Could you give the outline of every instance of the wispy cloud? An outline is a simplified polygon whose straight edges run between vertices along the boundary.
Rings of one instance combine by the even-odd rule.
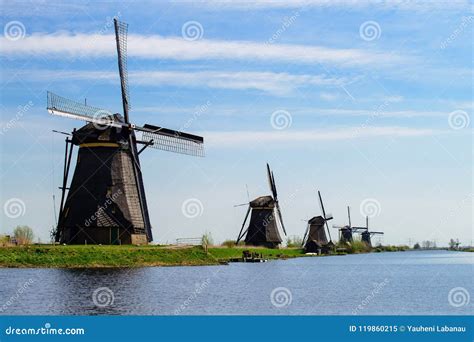
[[[392,9],[409,10],[450,9],[469,8],[469,0],[455,0],[447,2],[440,2],[425,0],[414,0],[410,1],[402,0],[295,0],[291,1],[271,0],[258,0],[254,1],[234,0],[202,0],[196,2],[202,6],[207,6],[219,9],[265,9],[304,8],[309,8],[313,7],[318,8],[329,8],[333,7],[338,8],[349,8],[354,9],[371,7],[380,10],[394,10]]]
[[[145,71],[130,72],[129,77],[133,85],[156,86],[205,87],[219,89],[248,90],[256,90],[275,95],[286,95],[298,88],[313,86],[337,86],[350,82],[345,78],[335,78],[324,75],[291,74],[287,73],[259,72],[206,71],[193,72],[181,71],[155,71],[149,70]],[[4,74],[9,78],[15,75],[19,77],[24,81],[49,81],[54,80],[59,81],[63,80],[72,81],[118,82],[118,72],[84,71],[77,70],[73,71],[35,70],[8,71]]]
[[[227,147],[232,146],[237,146],[241,147],[243,144],[268,143],[308,143],[322,141],[333,141],[365,138],[388,137],[415,137],[428,136],[443,133],[440,131],[430,129],[399,127],[358,127],[339,128],[338,129],[310,130],[261,131],[245,131],[217,132],[211,131],[202,133],[206,140],[206,144],[213,146],[223,146]]]
[[[406,110],[388,110],[384,107],[380,106],[382,107],[371,109],[342,109],[344,108],[330,109],[325,108],[319,109],[304,109],[295,112],[303,114],[306,113],[311,113],[316,112],[322,115],[331,116],[366,116],[389,117],[401,118],[422,117],[435,117],[446,116],[448,113],[440,111]]]
[[[413,61],[415,57],[377,51],[346,48],[348,49],[308,45],[276,44],[249,41],[211,40],[189,41],[176,37],[164,37],[157,35],[130,35],[129,40],[128,54],[133,57],[148,59],[194,60],[213,59],[244,60],[256,60],[266,62],[285,62],[293,64],[311,64],[318,63],[349,67],[362,66],[392,66]],[[115,39],[113,35],[56,33],[54,34],[34,34],[17,41],[10,41],[4,37],[0,37],[0,53],[5,56],[19,58],[37,55],[53,59],[93,57],[108,57],[115,56]]]

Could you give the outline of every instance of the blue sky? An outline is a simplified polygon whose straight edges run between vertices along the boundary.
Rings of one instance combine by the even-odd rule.
[[[121,2],[20,2],[2,4],[0,48],[1,78],[1,187],[2,221],[0,233],[8,233],[18,224],[29,224],[44,242],[54,221],[52,194],[59,198],[65,137],[51,133],[52,129],[70,131],[82,123],[58,117],[50,117],[46,111],[46,89],[75,100],[87,99],[89,104],[120,113],[121,106],[112,22],[114,15],[129,24],[129,72],[132,110],[131,117],[136,124],[148,123],[204,135],[206,146],[206,158],[195,158],[149,149],[141,155],[155,242],[173,242],[178,237],[197,237],[209,230],[217,241],[237,237],[246,208],[232,206],[247,201],[246,184],[251,198],[268,193],[264,163],[269,162],[274,171],[288,235],[304,235],[305,220],[320,213],[315,191],[321,190],[327,210],[333,213],[335,224],[346,224],[346,205],[351,205],[354,224],[362,225],[367,203],[373,204],[372,228],[384,231],[383,243],[399,244],[430,239],[443,246],[451,238],[458,238],[465,244],[472,243],[472,115],[473,103],[472,5],[466,0],[446,3],[393,1],[376,3],[344,1],[246,2]],[[199,216],[190,218],[182,213],[183,202],[196,198],[200,204]]]

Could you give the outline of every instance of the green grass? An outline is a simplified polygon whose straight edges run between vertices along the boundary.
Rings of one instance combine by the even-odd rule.
[[[380,246],[374,247],[373,251],[376,252],[394,252],[405,251],[411,249],[407,246],[402,245],[400,246],[388,245],[386,246]]]
[[[155,266],[200,265],[209,265],[218,264],[218,261],[211,255],[205,253],[201,247],[175,248],[168,248],[160,246],[74,246],[30,245],[32,246],[4,247],[0,248],[0,267],[65,267],[69,268],[76,267],[122,267]]]
[[[233,258],[238,258],[242,257],[242,252],[245,250],[262,254],[263,258],[270,259],[279,259],[284,258],[299,257],[304,256],[304,251],[300,248],[288,248],[276,249],[253,247],[242,246],[240,247],[223,247],[217,248],[215,247],[209,248],[209,253],[217,259],[222,260],[227,260]]]
[[[159,246],[155,245],[143,246],[126,246],[70,245],[66,246],[60,245],[31,245],[28,246],[0,247],[0,267],[46,267],[57,268],[130,267],[155,266],[216,265],[234,258],[241,258],[244,250],[261,254],[264,259],[282,259],[306,256],[301,248],[288,248],[274,249],[242,246],[228,247],[210,247],[207,254],[201,246],[193,247]],[[371,251],[364,243],[356,241],[345,250],[343,254],[366,253]],[[393,251],[405,250],[401,247],[391,246],[373,248],[372,252]]]

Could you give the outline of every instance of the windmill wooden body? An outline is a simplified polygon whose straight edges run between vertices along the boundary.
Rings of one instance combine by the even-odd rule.
[[[238,244],[245,235],[245,245],[262,246],[273,248],[277,247],[283,242],[279,230],[280,225],[286,237],[286,233],[278,200],[276,187],[273,173],[267,163],[267,175],[272,196],[261,196],[248,203],[248,209],[236,242]],[[251,213],[248,227],[244,230],[248,218]]]
[[[332,214],[326,214],[320,191],[318,191],[318,196],[321,209],[322,215],[314,217],[307,221],[307,226],[305,234],[303,240],[303,247],[306,253],[328,253],[332,249],[334,245],[331,238],[329,227],[327,222],[333,219]]]
[[[47,110],[51,114],[86,121],[86,125],[72,132],[72,138],[67,137],[59,220],[54,239],[59,243],[74,244],[146,244],[153,239],[139,156],[147,146],[168,151],[198,156],[203,156],[203,137],[151,125],[137,126],[129,121],[129,98],[127,68],[127,24],[114,20],[123,108],[123,115],[111,113],[105,110],[85,105],[48,92]],[[69,187],[67,186],[73,146],[79,146],[75,170]],[[137,145],[142,145],[139,151]]]

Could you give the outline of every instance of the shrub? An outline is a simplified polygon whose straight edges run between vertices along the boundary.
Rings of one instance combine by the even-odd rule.
[[[223,242],[222,245],[223,246],[227,246],[225,247],[231,248],[235,246],[235,241],[233,240],[227,240]]]
[[[5,246],[9,245],[10,241],[10,237],[5,235],[0,235],[0,246]]]
[[[296,236],[296,235],[292,237],[289,236],[287,239],[287,247],[301,247],[303,242],[303,240],[300,236]]]
[[[354,240],[349,244],[348,249],[350,253],[357,253],[366,252],[370,251],[371,248],[365,242],[357,240]]]
[[[18,226],[14,229],[13,233],[16,240],[18,244],[22,245],[26,245],[30,244],[33,240],[34,236],[33,230],[28,226]]]
[[[212,236],[210,232],[207,232],[202,236],[201,241],[202,246],[206,252],[207,254],[208,248],[209,246],[213,245],[213,240]]]

